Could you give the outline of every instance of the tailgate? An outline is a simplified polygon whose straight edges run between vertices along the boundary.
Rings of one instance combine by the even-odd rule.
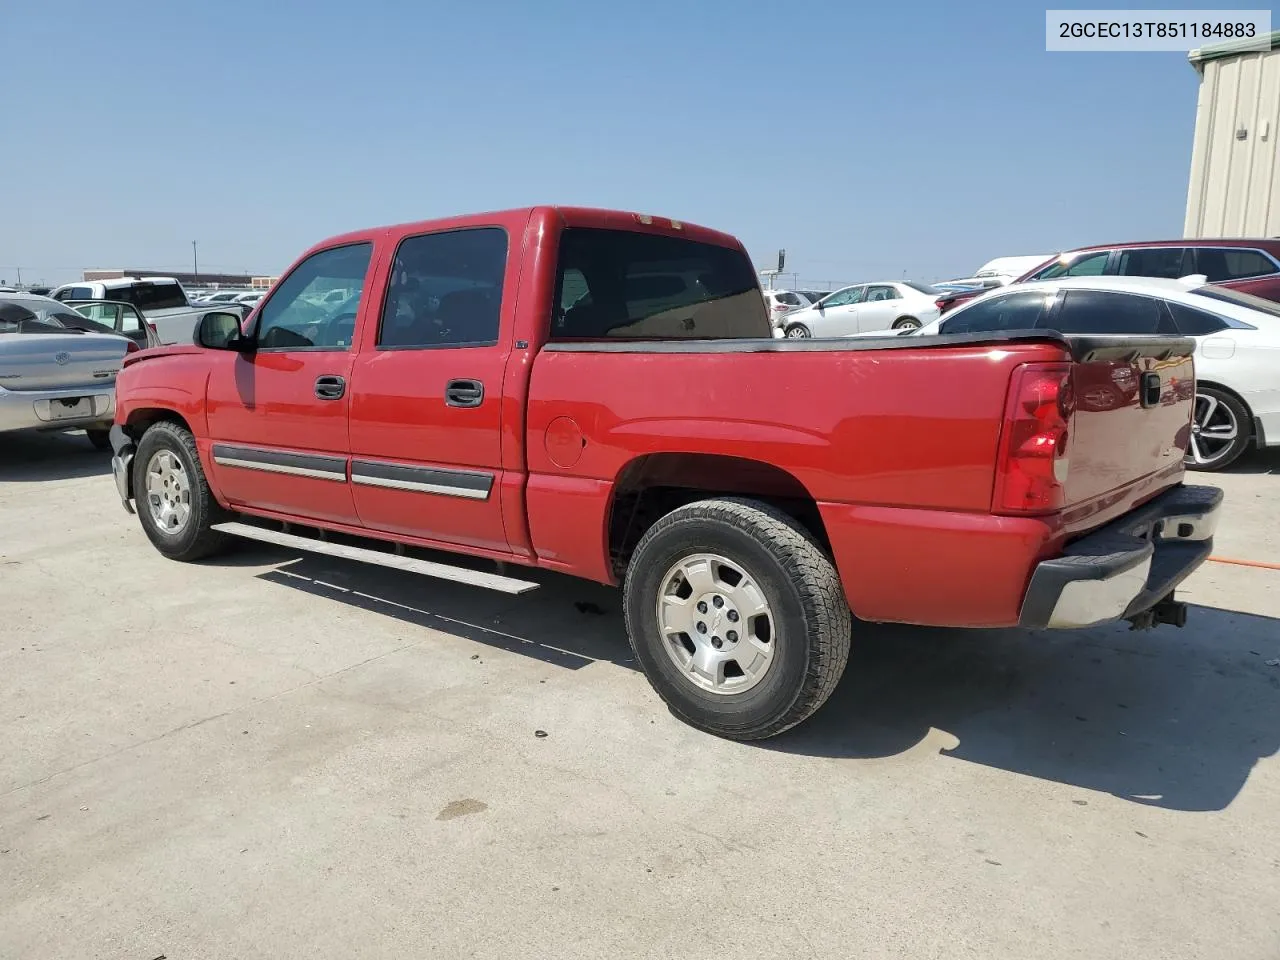
[[[1073,354],[1071,381],[1074,412],[1071,418],[1064,514],[1068,534],[1098,527],[1182,480],[1183,457],[1189,441],[1195,388],[1193,360],[1194,340],[1169,337],[1088,337],[1066,337]]]

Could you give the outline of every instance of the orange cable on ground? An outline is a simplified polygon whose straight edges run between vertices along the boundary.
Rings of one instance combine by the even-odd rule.
[[[1275,563],[1260,561],[1236,559],[1216,556],[1210,556],[1208,561],[1226,564],[1274,570],[1280,570],[1280,563]]]

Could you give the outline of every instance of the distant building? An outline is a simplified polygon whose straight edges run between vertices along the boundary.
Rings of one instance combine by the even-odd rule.
[[[186,287],[201,288],[227,287],[259,290],[268,288],[279,278],[275,277],[202,272],[198,274],[150,269],[92,269],[83,271],[82,280],[88,282],[115,279],[126,277],[161,276],[175,279]]]
[[[1185,237],[1280,237],[1280,161],[1276,158],[1280,130],[1280,30],[1269,34],[1269,50],[1242,52],[1240,41],[1217,44],[1192,51],[1188,58],[1201,77],[1198,100],[1184,232]]]

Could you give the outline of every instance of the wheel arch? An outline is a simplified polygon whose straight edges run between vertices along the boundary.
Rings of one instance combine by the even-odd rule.
[[[640,455],[627,462],[615,477],[604,521],[604,534],[610,571],[621,582],[631,556],[642,535],[661,517],[690,502],[720,497],[745,497],[766,503],[790,516],[806,530],[829,556],[831,552],[830,542],[815,498],[797,477],[781,467],[758,460],[720,454],[665,452]]]

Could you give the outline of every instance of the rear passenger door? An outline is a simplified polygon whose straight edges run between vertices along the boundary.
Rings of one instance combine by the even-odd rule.
[[[364,334],[352,374],[350,423],[352,491],[361,524],[373,530],[503,552],[509,549],[502,518],[502,384],[514,315],[504,308],[504,291],[514,291],[518,274],[509,257],[509,235],[503,226],[480,225],[404,237],[398,242],[377,320]],[[511,411],[513,429],[519,429],[523,411]],[[523,477],[523,464],[515,464],[513,477]]]
[[[857,308],[856,319],[858,332],[868,332],[888,329],[897,317],[902,297],[895,288],[889,285],[873,285],[868,287],[863,303]]]

